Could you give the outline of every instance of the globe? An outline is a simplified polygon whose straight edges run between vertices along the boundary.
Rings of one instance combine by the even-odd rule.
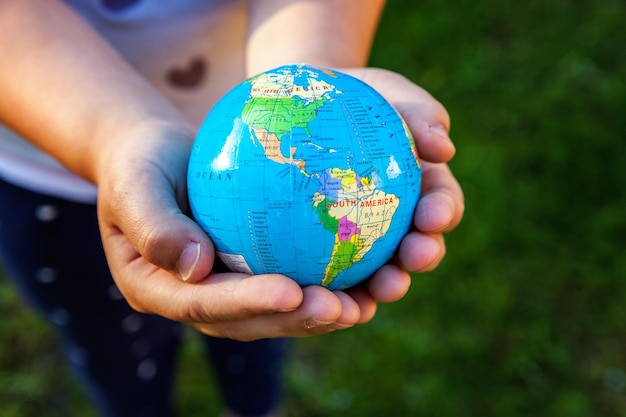
[[[257,75],[239,84],[218,101],[201,125],[191,151],[188,169],[188,196],[193,217],[212,239],[218,256],[231,270],[253,274],[278,273],[294,279],[302,286],[321,285],[333,290],[351,287],[368,278],[391,258],[410,227],[420,192],[421,170],[415,145],[407,126],[394,108],[374,89],[356,78],[339,72],[302,65],[287,65]]]

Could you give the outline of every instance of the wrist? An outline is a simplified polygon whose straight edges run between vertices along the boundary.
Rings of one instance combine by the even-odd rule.
[[[248,77],[282,65],[303,63],[322,68],[359,67],[366,65],[375,33],[384,5],[384,0],[325,0],[313,1],[272,0],[266,1],[250,2],[250,13],[246,51],[246,70]]]
[[[195,135],[195,131],[191,125],[181,119],[175,120],[154,119],[150,118],[135,123],[128,127],[115,130],[113,133],[104,133],[95,136],[88,149],[84,164],[84,176],[99,186],[111,178],[130,170],[135,170],[143,164],[160,166],[165,173],[173,169],[173,165],[186,163]]]

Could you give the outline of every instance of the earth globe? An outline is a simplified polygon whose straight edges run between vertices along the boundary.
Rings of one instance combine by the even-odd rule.
[[[231,270],[253,274],[278,273],[292,278],[302,286],[321,285],[333,290],[351,287],[365,280],[390,259],[410,227],[420,194],[421,170],[415,145],[408,128],[396,110],[374,89],[356,78],[340,72],[303,65],[288,65],[261,73],[239,84],[218,101],[201,125],[192,148],[188,168],[188,196],[193,217],[212,239],[218,256]]]

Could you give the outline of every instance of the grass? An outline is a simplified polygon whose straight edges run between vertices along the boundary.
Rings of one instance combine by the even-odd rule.
[[[569,2],[550,0],[521,2],[484,0],[460,0],[453,5],[434,1],[408,2],[390,0],[372,55],[372,64],[398,71],[433,93],[448,109],[453,120],[452,136],[459,152],[451,165],[466,193],[467,211],[463,224],[447,237],[448,255],[437,271],[416,276],[409,295],[397,304],[383,305],[373,323],[327,336],[297,341],[287,373],[287,409],[292,417],[351,415],[561,417],[626,415],[626,258],[623,254],[626,244],[626,33],[623,29],[626,3],[617,0]],[[64,370],[50,334],[22,305],[6,282],[0,282],[0,341],[0,416],[94,416],[87,403]],[[191,333],[181,363],[177,398],[184,416],[215,414],[217,407],[212,378],[201,361],[198,342]]]

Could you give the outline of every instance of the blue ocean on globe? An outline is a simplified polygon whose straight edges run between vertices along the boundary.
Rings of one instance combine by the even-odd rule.
[[[390,259],[410,227],[420,194],[421,170],[415,145],[407,126],[393,107],[375,90],[356,78],[339,72],[302,65],[288,65],[259,74],[237,85],[214,106],[201,126],[192,149],[188,169],[188,194],[193,217],[214,242],[217,254],[231,270],[253,274],[278,273],[291,277],[303,286],[322,285],[330,289],[342,289],[356,285],[370,276]]]

